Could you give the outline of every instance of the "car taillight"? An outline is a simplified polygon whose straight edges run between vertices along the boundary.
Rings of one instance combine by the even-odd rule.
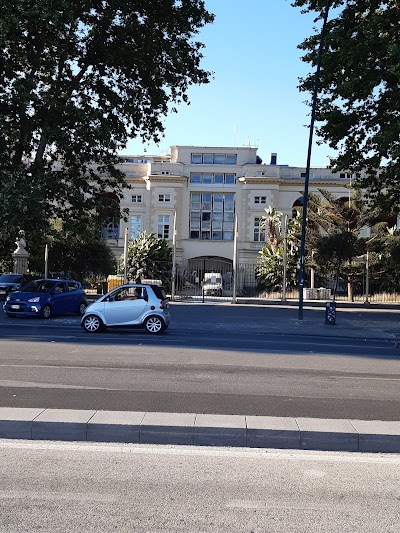
[[[160,309],[164,309],[165,307],[165,303],[163,299],[160,303]]]

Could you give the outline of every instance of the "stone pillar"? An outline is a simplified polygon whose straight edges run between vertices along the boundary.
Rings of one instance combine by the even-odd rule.
[[[16,241],[17,247],[12,255],[13,259],[13,273],[18,274],[26,274],[28,271],[29,258],[30,254],[26,249],[25,233],[22,229],[18,234]]]

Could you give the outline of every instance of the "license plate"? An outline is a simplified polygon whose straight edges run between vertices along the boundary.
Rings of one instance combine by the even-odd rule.
[[[20,305],[11,305],[11,307],[10,305],[11,309],[19,309],[20,307]]]

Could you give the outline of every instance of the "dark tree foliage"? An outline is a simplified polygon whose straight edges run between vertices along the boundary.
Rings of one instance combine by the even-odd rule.
[[[106,279],[109,274],[115,274],[117,267],[117,261],[108,243],[100,238],[100,232],[95,218],[85,220],[85,227],[83,224],[63,225],[60,220],[56,221],[47,239],[48,249],[48,267],[49,275],[58,277],[66,275],[79,281],[87,281],[93,285]],[[29,258],[30,272],[42,276],[44,272],[44,247],[35,246],[30,248],[36,252]]]
[[[331,164],[337,170],[350,170],[358,176],[365,169],[367,177],[358,181],[358,186],[366,188],[371,199],[387,209],[400,204],[400,4],[398,0],[333,0],[322,59],[316,119],[319,123],[318,134],[332,148],[338,151],[338,156],[332,159]],[[320,37],[317,30],[312,36],[304,40],[299,48],[304,51],[303,60],[315,68]],[[296,0],[291,4],[316,13],[316,21],[322,17],[328,0]],[[314,85],[314,72],[300,80],[300,90],[312,92]]]
[[[316,253],[314,258],[318,267],[319,275],[330,277],[334,276],[336,289],[341,275],[347,278],[348,292],[349,299],[353,299],[353,278],[360,268],[358,265],[354,265],[353,260],[358,256],[364,254],[366,250],[365,239],[360,236],[361,229],[369,223],[371,212],[367,207],[360,191],[350,191],[349,199],[337,198],[329,191],[319,188],[319,194],[311,193],[309,197],[308,210],[308,221],[314,230],[310,235],[313,248]]]
[[[0,247],[10,248],[18,228],[26,229],[28,240],[35,233],[46,232],[51,218],[58,217],[67,223],[81,218],[82,213],[98,206],[103,191],[112,191],[120,197],[125,177],[114,166],[119,160],[117,154],[126,144],[128,138],[140,136],[145,140],[159,140],[163,132],[162,120],[172,106],[187,100],[187,91],[190,85],[208,83],[211,74],[200,68],[203,45],[195,39],[202,26],[214,21],[202,0],[35,0],[2,0],[0,15]]]

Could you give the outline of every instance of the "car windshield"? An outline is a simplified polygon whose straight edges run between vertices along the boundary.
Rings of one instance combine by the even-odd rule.
[[[21,280],[21,276],[17,275],[9,274],[2,274],[4,275],[0,275],[0,282],[9,283],[19,283]]]
[[[40,281],[32,281],[25,286],[23,290],[25,291],[23,292],[48,292],[54,287],[55,283],[56,282],[48,281],[42,281],[38,280]]]

